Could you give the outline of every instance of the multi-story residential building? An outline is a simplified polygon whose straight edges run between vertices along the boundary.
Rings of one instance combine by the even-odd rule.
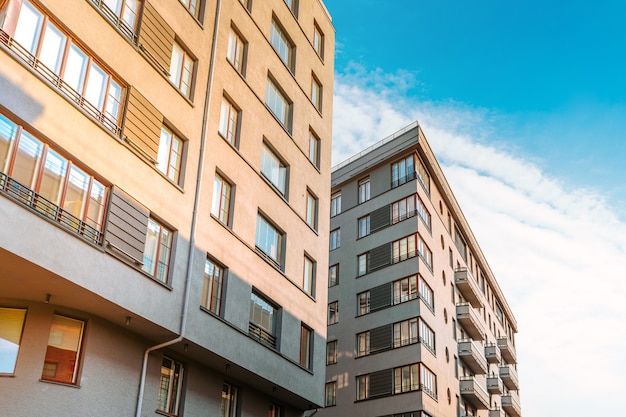
[[[334,28],[321,0],[0,0],[0,389],[3,415],[112,416],[296,416],[323,405],[324,391],[329,219],[330,169]]]
[[[333,168],[332,177],[328,321],[327,364],[325,409],[319,412],[321,416],[404,417],[450,417],[469,416],[492,417],[520,417],[515,339],[517,324],[504,296],[419,125],[416,122]]]

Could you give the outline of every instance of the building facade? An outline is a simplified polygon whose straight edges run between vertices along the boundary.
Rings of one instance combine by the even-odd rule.
[[[334,28],[321,0],[0,0],[0,389],[3,415],[124,416],[297,416],[323,405],[324,391],[328,253],[328,203],[330,171]]]
[[[414,123],[335,167],[332,171],[328,323],[326,359],[325,409],[319,412],[323,416],[356,415],[366,417],[450,417],[469,416],[492,417],[521,417],[515,347],[516,321],[419,125]]]

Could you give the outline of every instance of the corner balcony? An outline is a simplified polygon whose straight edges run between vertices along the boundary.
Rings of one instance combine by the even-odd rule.
[[[501,352],[497,345],[493,343],[489,343],[485,345],[485,357],[489,364],[490,363],[500,363],[501,361]]]
[[[502,356],[507,363],[512,364],[516,364],[517,362],[515,349],[511,341],[506,337],[502,337],[497,339],[497,346],[501,349]]]
[[[515,393],[509,393],[501,396],[501,405],[503,410],[509,415],[513,417],[521,417],[521,408],[520,404],[519,399]]]
[[[487,391],[491,394],[502,394],[503,390],[503,382],[499,376],[497,375],[488,375],[486,379],[487,387]]]
[[[488,369],[488,365],[482,353],[482,349],[477,346],[471,339],[463,339],[458,342],[458,354],[460,359],[471,369],[474,374],[480,374],[478,375],[486,374]]]
[[[466,300],[475,308],[480,308],[484,306],[481,300],[481,292],[477,282],[473,277],[468,268],[456,268],[454,274],[455,284],[458,289]]]
[[[499,366],[499,375],[503,382],[509,390],[519,390],[519,382],[517,372],[511,365]]]
[[[460,393],[464,400],[472,404],[476,408],[486,410],[489,406],[489,394],[485,390],[476,380],[473,376],[462,376],[460,379]]]
[[[485,331],[481,323],[481,319],[472,306],[468,303],[458,303],[456,306],[457,321],[466,331],[471,338],[475,340],[484,340],[485,336]]]

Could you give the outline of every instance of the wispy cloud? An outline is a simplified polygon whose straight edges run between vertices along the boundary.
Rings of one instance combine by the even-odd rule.
[[[549,176],[541,167],[538,156],[526,154],[515,144],[515,139],[500,140],[498,128],[504,116],[485,109],[475,109],[456,102],[434,103],[407,98],[406,90],[419,88],[416,74],[402,72],[390,75],[353,66],[347,73],[337,75],[335,83],[334,147],[333,162],[338,163],[414,121],[419,121],[474,232],[519,322],[518,352],[523,414],[530,416],[562,416],[615,415],[621,408],[621,386],[626,370],[623,348],[626,344],[626,280],[621,273],[626,255],[626,227],[604,197],[602,190],[586,188]]]

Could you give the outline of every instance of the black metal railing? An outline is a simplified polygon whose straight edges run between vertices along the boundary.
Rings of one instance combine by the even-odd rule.
[[[249,322],[249,335],[253,338],[266,345],[274,349],[276,349],[277,342],[277,338],[273,335],[262,328],[253,322]]]
[[[417,174],[414,170],[413,172],[409,172],[406,176],[401,177],[392,181],[391,187],[394,188],[413,180],[417,178]]]
[[[104,17],[126,37],[135,45],[137,41],[137,36],[135,33],[133,28],[129,26],[127,22],[126,22],[118,16],[101,0],[89,0],[94,6],[100,10]]]

